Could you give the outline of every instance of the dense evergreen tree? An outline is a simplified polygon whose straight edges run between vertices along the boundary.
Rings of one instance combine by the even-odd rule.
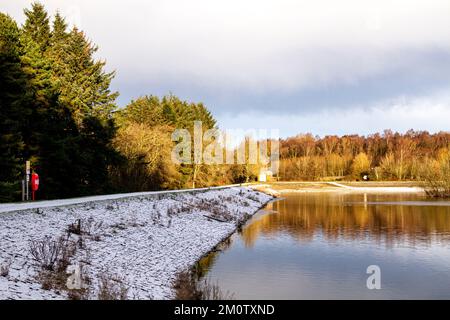
[[[41,186],[39,192],[39,198],[54,198],[108,192],[108,167],[118,159],[117,154],[110,144],[116,132],[112,114],[117,93],[112,93],[109,88],[114,73],[104,72],[105,61],[95,61],[93,56],[98,48],[87,40],[83,32],[74,29],[68,33],[66,21],[58,12],[50,29],[49,16],[41,4],[33,3],[30,9],[25,9],[26,20],[21,31],[10,17],[1,14],[0,19],[0,143],[0,201],[8,201],[16,199],[20,196],[20,182],[25,160],[31,160],[33,168],[40,174]]]
[[[51,39],[50,43],[52,48],[56,46],[63,45],[67,39],[68,35],[67,30],[67,24],[65,20],[60,14],[58,11],[55,15],[52,27],[51,35]]]
[[[82,177],[80,194],[97,194],[109,191],[111,187],[108,180],[108,172],[109,166],[119,163],[121,159],[119,154],[116,152],[111,143],[115,135],[116,129],[113,119],[103,120],[94,116],[87,116],[83,118],[82,129],[80,132],[80,145],[79,154],[82,167],[82,171],[80,177]]]
[[[136,100],[131,102],[126,108],[117,112],[117,116],[119,121],[123,120],[132,121],[137,123],[141,123],[152,126],[163,124],[169,125],[175,128],[181,128],[192,129],[194,125],[194,121],[202,121],[203,129],[210,129],[216,127],[216,122],[208,109],[201,103],[191,103],[184,101],[173,95],[164,96],[161,100],[155,96],[142,96]]]
[[[108,166],[118,160],[117,155],[112,148],[110,143],[115,133],[115,126],[112,119],[112,111],[116,108],[115,101],[118,94],[109,90],[114,73],[108,73],[104,71],[105,61],[96,61],[93,57],[98,48],[85,38],[84,33],[75,28],[70,33],[66,32],[67,26],[63,18],[57,14],[53,24],[51,47],[48,54],[53,63],[52,73],[54,81],[58,88],[60,94],[59,98],[60,102],[69,108],[77,125],[80,135],[80,145],[79,158],[81,170],[80,174],[79,193],[84,194],[104,192],[108,181]]]
[[[106,121],[111,116],[111,112],[116,108],[115,101],[118,93],[110,91],[110,83],[114,76],[114,72],[109,73],[104,71],[105,61],[96,61],[93,57],[98,48],[86,39],[84,33],[75,28],[67,35],[64,35],[64,26],[63,21],[59,21],[54,32],[55,47],[51,50],[50,55],[55,64],[55,77],[59,84],[60,96],[61,101],[70,107],[78,124],[82,124],[84,116],[93,116]]]
[[[23,155],[25,161],[30,159],[34,168],[39,172],[41,179],[40,197],[51,198],[77,194],[77,184],[72,177],[78,177],[79,166],[76,160],[79,153],[79,144],[80,138],[76,127],[69,109],[59,101],[59,94],[56,86],[52,79],[52,62],[40,49],[39,44],[28,34],[24,32],[21,38],[23,50],[22,59],[22,68],[27,80],[27,98],[25,107],[31,111],[30,115],[22,120],[23,126],[21,130],[25,144]],[[70,184],[70,190],[66,189]]]
[[[68,39],[67,25],[63,17],[57,12],[54,19],[53,24],[50,41],[50,46],[46,53],[47,57],[51,60],[52,64],[52,80],[59,92],[60,90],[61,82],[64,77],[66,73],[65,67],[65,62],[67,54],[67,37]]]
[[[23,28],[24,33],[28,34],[38,45],[42,53],[46,51],[50,43],[50,36],[51,34],[50,29],[49,18],[47,13],[43,5],[35,1],[32,5],[31,9],[25,9],[24,11],[26,18]]]
[[[24,101],[26,80],[25,76],[22,71],[20,59],[21,49],[19,39],[19,30],[15,22],[8,16],[0,13],[0,201],[9,201],[18,197],[20,190],[21,168],[21,161],[24,144],[21,131],[21,126],[22,119],[28,117],[28,110],[23,106]]]
[[[28,116],[23,118],[22,125],[22,133],[26,146],[23,154],[26,159],[33,157],[38,151],[39,147],[38,142],[40,134],[44,134],[46,129],[41,126],[39,122],[41,115],[45,113],[48,109],[53,108],[52,101],[52,97],[55,92],[51,80],[51,64],[49,60],[45,58],[38,45],[27,33],[22,33],[21,38],[21,43],[23,50],[21,58],[22,69],[26,77],[26,102],[23,106],[31,112]]]

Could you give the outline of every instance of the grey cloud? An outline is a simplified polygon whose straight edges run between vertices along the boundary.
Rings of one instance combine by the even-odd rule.
[[[98,56],[107,60],[107,67],[118,71],[112,86],[122,93],[118,101],[122,106],[130,100],[144,94],[164,94],[171,92],[186,99],[205,102],[218,117],[250,113],[258,111],[268,115],[310,115],[329,110],[354,110],[370,111],[370,105],[400,96],[412,97],[429,95],[446,87],[450,80],[450,2],[446,0],[384,0],[372,1],[350,0],[245,0],[212,1],[208,0],[153,0],[149,1],[71,0],[66,1],[44,0],[48,10],[53,13],[58,9],[72,22],[78,24],[100,48]],[[22,9],[30,5],[31,0],[19,0],[2,3],[2,9],[23,23]]]

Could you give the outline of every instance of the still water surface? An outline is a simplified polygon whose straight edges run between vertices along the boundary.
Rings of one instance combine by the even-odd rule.
[[[418,194],[392,194],[299,193],[285,195],[284,199],[269,204],[249,221],[240,233],[235,234],[222,246],[223,250],[209,255],[200,262],[201,270],[213,283],[217,283],[223,292],[230,292],[238,299],[408,299],[426,298],[450,299],[450,203],[445,201],[431,201]],[[368,290],[366,284],[367,277],[366,270],[369,265],[378,265],[381,269],[381,290]]]

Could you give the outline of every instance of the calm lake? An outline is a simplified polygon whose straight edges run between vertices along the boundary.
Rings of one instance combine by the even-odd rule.
[[[416,299],[421,298],[450,299],[450,202],[430,200],[419,194],[356,194],[334,193],[295,193],[284,195],[283,199],[269,204],[252,218],[241,231],[232,236],[227,243],[222,244],[220,251],[212,253],[200,261],[200,273],[213,283],[217,283],[222,291],[233,293],[235,299]],[[369,276],[366,272],[368,265],[378,265],[381,270],[381,289],[369,290],[365,284]]]

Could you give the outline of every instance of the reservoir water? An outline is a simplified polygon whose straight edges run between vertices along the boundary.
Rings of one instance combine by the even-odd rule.
[[[270,203],[253,217],[242,229],[221,246],[221,250],[212,253],[199,262],[201,276],[219,286],[222,292],[232,293],[235,299],[450,299],[450,202],[431,200],[420,194],[377,194],[323,193],[299,193],[285,194],[281,200]],[[373,265],[380,267],[380,289],[368,289],[367,284],[368,277],[367,268]]]

